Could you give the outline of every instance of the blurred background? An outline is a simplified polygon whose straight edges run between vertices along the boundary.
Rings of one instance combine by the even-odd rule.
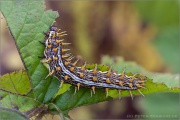
[[[166,1],[161,0],[143,1],[139,0],[133,1],[87,1],[46,1],[47,10],[51,9],[58,12],[60,16],[56,20],[56,25],[69,34],[65,38],[67,42],[71,42],[70,48],[72,53],[83,59],[88,61],[88,63],[100,63],[102,55],[121,56],[128,61],[133,61],[142,66],[149,71],[163,73],[172,73],[177,74],[180,70],[180,60],[179,53],[180,49],[179,38],[179,5],[178,0]],[[76,108],[70,111],[70,116],[74,119],[149,119],[161,119],[165,118],[170,119],[179,119],[179,94],[165,93],[157,93],[152,95],[146,95],[145,98],[136,96],[134,100],[130,98],[124,98],[121,100],[115,100],[108,102],[104,102],[97,104]],[[0,59],[1,69],[1,74],[3,74],[19,70],[24,68],[12,37],[9,32],[4,18],[1,14],[1,55]]]

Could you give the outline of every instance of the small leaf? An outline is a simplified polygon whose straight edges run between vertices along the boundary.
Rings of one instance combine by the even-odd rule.
[[[12,118],[15,120],[28,120],[30,119],[23,114],[16,110],[14,110],[6,108],[0,106],[0,120],[12,120]]]
[[[17,72],[13,72],[9,74],[6,74],[0,77],[0,89],[5,91],[17,94],[24,95],[28,93],[29,91],[30,93],[31,87],[30,82],[27,74],[26,71],[20,70],[22,71]]]

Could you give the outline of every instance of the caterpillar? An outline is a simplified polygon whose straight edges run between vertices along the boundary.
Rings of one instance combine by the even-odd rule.
[[[111,68],[107,71],[103,72],[99,70],[98,71],[97,64],[96,64],[94,69],[90,70],[86,69],[86,62],[80,67],[76,66],[78,62],[79,59],[73,61],[73,56],[71,56],[68,52],[70,49],[63,48],[66,46],[70,44],[71,43],[65,43],[63,38],[62,37],[66,35],[66,31],[60,32],[62,31],[55,26],[56,25],[51,25],[48,32],[44,32],[45,36],[45,41],[39,43],[42,43],[45,47],[43,58],[45,58],[41,61],[49,65],[49,73],[46,78],[52,75],[58,78],[61,82],[60,87],[61,87],[63,83],[68,83],[75,86],[75,93],[81,87],[85,87],[90,88],[92,97],[92,94],[95,94],[95,88],[104,88],[106,93],[107,98],[109,89],[116,89],[119,91],[119,95],[120,95],[122,90],[128,90],[130,94],[132,99],[133,99],[132,90],[137,90],[140,94],[144,96],[140,90],[138,89],[143,88],[145,88],[145,82],[147,78],[145,76],[141,77],[136,76],[136,74],[132,76],[127,76],[124,71],[120,74],[115,73]]]

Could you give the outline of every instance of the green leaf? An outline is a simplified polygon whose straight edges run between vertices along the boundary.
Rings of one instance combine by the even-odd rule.
[[[64,116],[63,112],[57,107],[59,106],[57,106],[53,103],[49,103],[48,105],[50,106],[48,107],[50,111],[51,114],[55,114],[59,115],[61,120],[71,120],[69,118]]]
[[[153,42],[155,46],[166,63],[173,72],[179,73],[180,69],[180,65],[179,61],[180,61],[179,53],[180,49],[179,44],[179,36],[180,38],[179,34],[180,30],[179,27],[175,26],[177,27],[169,27],[165,29],[161,30]]]
[[[90,104],[92,104],[100,102],[107,100],[111,100],[113,98],[109,97],[106,98],[105,91],[102,89],[100,89],[96,90],[95,96],[94,93],[91,98],[91,96],[90,89],[86,88],[80,88],[80,90],[78,90],[76,94],[74,94],[74,90],[75,90],[74,86],[72,86],[71,85],[70,90],[69,90],[63,94],[59,95],[55,98],[54,102],[62,111],[67,117],[68,111],[76,107],[85,105]]]
[[[12,109],[16,109],[22,112],[27,112],[41,105],[41,103],[40,103],[34,99],[28,96],[23,96],[12,94],[6,93],[8,92],[0,91],[0,105],[4,107]]]
[[[0,106],[0,120],[11,120],[13,118],[15,120],[28,120],[30,119],[26,117],[26,116],[19,112],[19,111],[6,108]]]
[[[20,70],[22,71],[17,72],[9,73],[11,74],[6,74],[0,77],[0,89],[5,91],[13,93],[22,95],[26,95],[29,91],[30,93],[31,87],[30,82],[27,74],[26,71]]]
[[[19,52],[27,70],[30,77],[31,83],[32,81],[32,86],[36,99],[45,103],[49,101],[54,95],[57,91],[59,86],[59,83],[57,79],[52,77],[45,78],[48,73],[48,71],[45,67],[40,61],[41,60],[37,57],[43,55],[44,46],[40,44],[39,45],[39,41],[43,41],[44,37],[43,32],[48,30],[49,26],[52,24],[56,17],[58,17],[58,13],[56,12],[50,11],[52,10],[45,11],[45,7],[44,2],[43,0],[34,1],[30,0],[15,0],[11,1],[1,1],[1,9],[2,13],[6,20],[10,31],[13,36],[17,46]]]

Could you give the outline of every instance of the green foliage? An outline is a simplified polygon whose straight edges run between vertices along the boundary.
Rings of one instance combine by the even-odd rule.
[[[179,33],[180,31],[178,26],[174,27],[169,27],[159,32],[159,33],[155,39],[153,43],[154,43],[155,46],[161,54],[161,55],[164,59],[166,63],[170,66],[170,69],[174,72],[179,73],[180,69],[180,65],[179,63],[180,59],[179,54],[180,49],[179,44],[179,36],[180,38]]]
[[[45,11],[44,3],[42,0],[36,1],[25,0],[23,1],[15,0],[13,1],[1,1],[1,10],[7,22],[10,31],[13,36],[22,59],[25,65],[28,74],[24,71],[22,71],[5,75],[0,78],[0,88],[5,91],[0,91],[0,101],[1,105],[7,108],[18,108],[19,111],[27,113],[33,109],[44,108],[48,107],[49,113],[55,114],[59,114],[63,119],[68,119],[62,115],[68,116],[68,111],[76,107],[83,106],[83,105],[92,104],[113,99],[119,97],[117,90],[110,90],[108,97],[106,99],[105,90],[103,89],[97,89],[96,94],[91,96],[89,88],[81,88],[74,96],[74,86],[66,85],[61,86],[63,87],[58,92],[59,82],[56,78],[52,76],[45,79],[48,73],[47,68],[42,64],[37,56],[41,56],[44,50],[44,46],[40,45],[38,41],[43,41],[44,38],[43,31],[46,31],[53,22],[58,16],[58,12],[49,11]],[[148,72],[134,63],[132,62],[126,62],[119,58],[114,62],[110,57],[104,57],[101,63],[105,64],[112,65],[114,69],[119,73],[123,72],[125,67],[127,74],[136,73],[140,73],[147,76],[147,80],[146,85],[147,89],[142,89],[143,94],[148,94],[160,92],[179,92],[178,87],[179,89],[178,82],[175,75],[160,74],[156,74]],[[98,70],[105,71],[109,69],[109,66],[102,65],[98,65]],[[122,97],[126,97],[130,95],[128,91],[122,91]],[[95,65],[89,65],[85,68],[93,69]],[[133,95],[140,95],[140,93],[136,91],[133,91]],[[28,77],[30,78],[30,85]],[[29,94],[30,88],[31,92]]]
[[[33,98],[31,94],[27,95],[29,96],[24,96],[8,93],[9,92],[0,91],[0,95],[1,101],[0,99],[1,106],[3,106],[7,108],[13,109],[17,109],[22,112],[27,112],[37,107],[40,107],[41,104]]]
[[[56,92],[58,88],[59,84],[58,80],[52,77],[45,79],[45,77],[48,73],[48,71],[45,67],[40,61],[38,57],[39,56],[43,55],[43,52],[44,46],[40,45],[38,41],[43,41],[44,37],[43,32],[48,30],[49,27],[53,22],[56,17],[58,17],[58,13],[56,12],[49,11],[45,11],[44,1],[42,0],[37,1],[25,0],[23,1],[19,0],[15,0],[13,1],[2,1],[1,4],[1,10],[3,15],[6,19],[9,28],[14,38],[22,59],[23,59],[25,66],[30,77],[35,96],[38,101],[45,102],[49,101],[54,95]]]
[[[16,72],[14,72],[10,74],[6,74],[0,78],[0,89],[5,91],[17,94],[24,95],[28,93],[31,89],[30,82],[28,78],[28,76],[26,72],[27,71],[20,70],[22,71]]]
[[[0,107],[0,115],[1,113],[0,118],[2,120],[9,120],[13,118],[15,120],[29,120],[26,116],[19,112],[18,111],[6,108]]]

